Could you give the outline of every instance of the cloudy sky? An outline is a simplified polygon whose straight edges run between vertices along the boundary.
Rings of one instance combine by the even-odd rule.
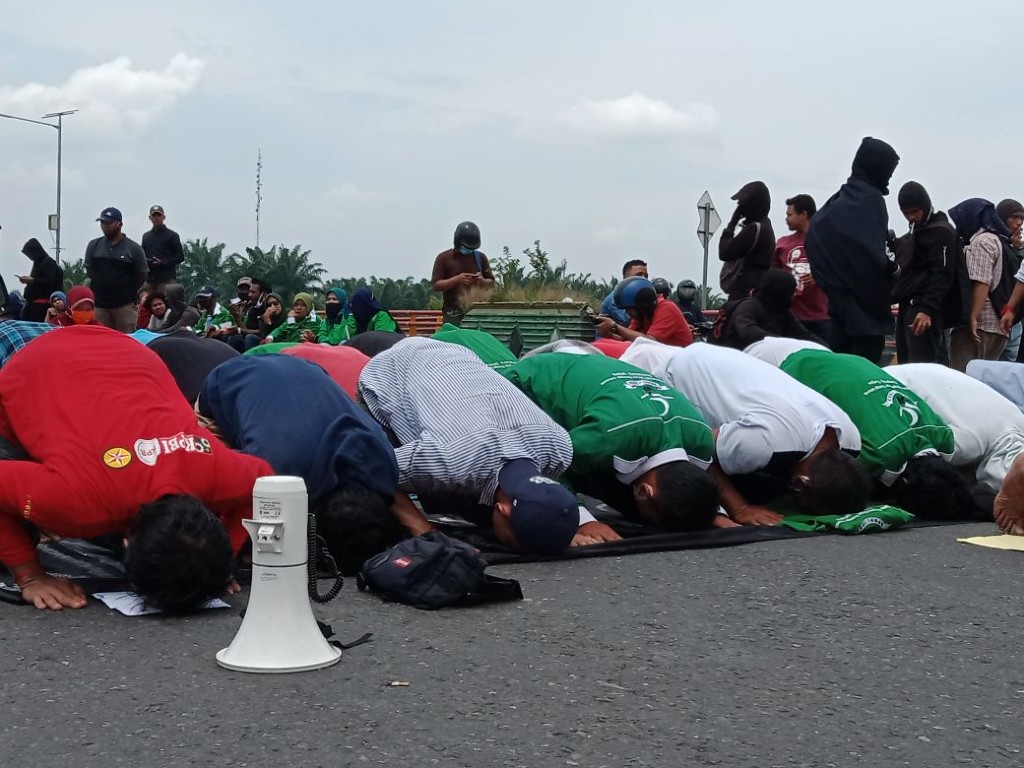
[[[967,197],[1024,197],[1018,142],[1024,117],[1017,81],[1020,45],[998,30],[1015,25],[1017,2],[977,3],[863,0],[853,3],[728,0],[708,4],[679,0],[497,3],[463,0],[420,2],[107,2],[101,7],[69,0],[25,3],[0,26],[0,112],[32,118],[74,107],[64,131],[62,248],[75,260],[98,231],[95,216],[108,204],[123,209],[128,236],[140,240],[150,203],[161,203],[182,238],[206,238],[235,252],[255,243],[256,150],[263,154],[260,246],[302,244],[335,275],[428,276],[434,255],[451,244],[452,229],[465,218],[481,225],[484,251],[495,257],[506,244],[516,253],[536,241],[573,271],[610,277],[627,258],[646,257],[656,277],[701,279],[695,201],[708,189],[725,220],[731,212],[728,197],[746,181],[763,178],[773,192],[776,230],[783,233],[784,198],[806,191],[822,202],[842,184],[861,136],[887,139],[903,157],[892,188],[912,178],[924,183],[941,209]],[[45,217],[56,209],[56,131],[0,118],[0,270],[9,283],[28,266],[19,246],[33,235],[52,248]]]

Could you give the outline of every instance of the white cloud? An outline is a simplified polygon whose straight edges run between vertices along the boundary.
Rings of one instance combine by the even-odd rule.
[[[129,58],[121,57],[106,63],[77,70],[61,85],[47,85],[36,83],[0,88],[0,110],[34,118],[45,113],[77,108],[80,113],[73,118],[80,125],[124,132],[144,127],[152,122],[181,98],[194,90],[200,79],[206,63],[202,60],[178,52],[162,71],[133,69]]]
[[[563,116],[564,123],[581,131],[622,136],[657,137],[701,136],[711,134],[719,125],[719,114],[715,107],[705,104],[695,103],[676,108],[662,100],[649,97],[639,92],[634,92],[626,96],[615,99],[601,100],[584,99],[565,112]]]

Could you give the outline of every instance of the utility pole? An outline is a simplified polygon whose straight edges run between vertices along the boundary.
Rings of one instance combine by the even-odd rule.
[[[262,189],[261,182],[262,158],[260,149],[258,149],[257,163],[256,168],[256,206],[255,210],[256,216],[256,231],[255,246],[259,249],[260,233],[260,211],[262,199],[261,190]]]

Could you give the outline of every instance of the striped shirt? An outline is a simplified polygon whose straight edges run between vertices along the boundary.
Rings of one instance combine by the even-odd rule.
[[[39,323],[15,320],[0,321],[0,367],[6,364],[16,352],[26,346],[29,342],[50,331],[57,330],[57,327],[44,323]]]
[[[477,495],[481,504],[491,506],[498,483],[498,472],[509,460],[528,459],[547,477],[557,478],[570,466],[573,453],[569,435],[506,379],[483,363],[474,353],[458,345],[412,336],[373,358],[359,376],[359,390],[372,415],[395,435],[401,445],[395,451],[399,469],[399,488],[420,494],[457,491]]]

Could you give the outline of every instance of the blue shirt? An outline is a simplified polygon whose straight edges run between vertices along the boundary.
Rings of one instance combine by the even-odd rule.
[[[618,324],[629,327],[630,319],[627,313],[616,305],[614,301],[614,290],[606,296],[601,305],[600,314],[613,318]]]
[[[312,504],[324,500],[336,491],[355,483],[390,499],[396,493],[398,470],[394,451],[381,427],[353,401],[320,366],[299,358],[283,355],[239,356],[219,365],[206,378],[199,397],[200,409],[213,418],[229,442],[238,449],[266,460],[278,474],[303,477]]]

